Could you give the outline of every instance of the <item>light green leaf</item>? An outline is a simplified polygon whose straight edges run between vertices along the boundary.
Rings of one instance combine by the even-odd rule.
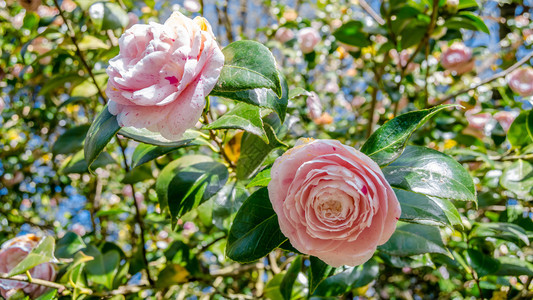
[[[271,179],[270,172],[271,174],[271,168],[266,168],[268,169],[263,170],[256,175],[250,183],[246,186],[247,188],[256,187],[263,187],[267,186]]]
[[[86,246],[83,240],[80,236],[73,232],[67,232],[62,238],[57,241],[57,246],[55,252],[55,256],[59,258],[72,258],[79,251],[86,247]]]
[[[52,152],[54,155],[63,154],[69,154],[74,153],[83,148],[83,143],[85,139],[88,129],[89,131],[90,125],[87,124],[71,128],[66,131],[57,139],[52,148]]]
[[[12,269],[11,269],[7,275],[9,277],[23,273],[33,268],[38,265],[45,263],[50,262],[55,260],[54,254],[55,242],[54,238],[50,236],[46,236],[46,237],[42,239],[38,245],[21,261]]]
[[[118,251],[114,250],[109,251],[103,254],[99,250],[93,246],[89,245],[84,252],[93,257],[94,259],[90,261],[86,262],[85,266],[87,274],[87,278],[95,283],[103,285],[108,289],[113,289],[113,280],[119,266],[120,260],[120,255]]]
[[[86,160],[85,161],[83,151],[80,151],[64,162],[59,171],[64,174],[80,173],[84,173],[89,172]],[[91,170],[95,170],[98,168],[103,167],[109,164],[116,163],[109,153],[103,152],[95,159],[91,167]]]
[[[98,30],[106,30],[110,29],[112,30],[127,27],[129,19],[127,13],[123,10],[121,6],[115,3],[111,2],[96,2],[89,7],[89,14],[92,21]]]
[[[202,128],[205,129],[241,129],[256,135],[262,139],[265,143],[269,142],[265,132],[263,129],[263,123],[261,117],[261,112],[259,107],[245,103],[239,103],[231,110],[210,124]]]
[[[531,198],[531,194],[533,186],[533,166],[530,162],[520,159],[514,162],[503,170],[502,176],[500,178],[500,182],[501,186],[510,191],[514,192],[518,197],[523,199],[527,199]]]
[[[191,130],[187,130],[183,135],[180,140],[176,141],[169,140],[165,138],[160,134],[155,132],[150,131],[144,128],[141,129],[132,127],[124,127],[120,129],[119,134],[123,136],[134,140],[142,143],[159,146],[166,147],[180,147],[188,144],[194,141],[198,145],[205,145],[209,143],[202,139],[201,138],[201,133],[197,131]]]
[[[344,24],[336,30],[333,34],[337,41],[341,42],[348,45],[359,47],[365,47],[371,44],[366,34],[362,31],[363,23],[359,21],[353,20]]]
[[[518,245],[523,245],[521,244],[529,245],[529,240],[526,231],[521,227],[515,224],[509,223],[505,223],[495,222],[493,223],[476,223],[473,228],[469,235],[471,239],[472,238],[479,238],[484,239],[488,237],[505,240],[512,242]]]
[[[511,125],[507,133],[507,138],[512,146],[519,149],[529,145],[533,143],[533,139],[529,134],[529,129],[527,124],[528,120],[528,116],[529,112],[527,111],[523,111],[517,116]]]
[[[290,300],[291,298],[292,293],[294,284],[301,269],[302,265],[302,257],[298,256],[291,264],[288,270],[282,280],[280,284],[280,290],[284,300]]]

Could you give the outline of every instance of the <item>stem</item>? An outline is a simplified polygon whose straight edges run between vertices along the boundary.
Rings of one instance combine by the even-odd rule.
[[[145,228],[143,220],[141,215],[141,211],[138,204],[136,200],[134,185],[130,183],[132,194],[132,196],[136,212],[135,217],[140,229],[141,249],[142,253],[143,261],[146,267],[147,278],[150,285],[153,286],[154,282],[149,272],[147,254],[145,247],[146,242],[145,239]],[[125,152],[125,148],[122,144],[120,139],[117,137],[118,144],[121,149],[122,156],[124,161],[124,167],[126,172],[129,172],[130,170]]]
[[[435,106],[439,105],[460,95],[476,89],[481,86],[489,83],[495,80],[506,76],[513,71],[530,60],[533,56],[533,51],[507,69],[497,73],[490,77],[484,80],[479,83],[472,86],[473,87],[463,89],[437,101]]]
[[[223,146],[223,142],[216,134],[215,130],[211,129],[208,129],[209,133],[210,139],[214,141],[217,145],[219,149],[218,153],[220,154],[229,165],[230,167],[234,168],[236,167],[232,160],[228,157],[224,150]],[[204,109],[203,115],[204,121],[206,125],[210,125],[209,119],[207,115],[205,110]]]
[[[430,47],[428,42],[426,45],[425,53],[426,69],[425,79],[424,92],[425,97],[424,104],[424,108],[427,108],[429,101],[428,83],[429,75],[429,68],[430,70],[429,63],[429,59],[428,61]]]
[[[98,93],[103,103],[106,104],[106,99],[103,93],[96,80],[91,68],[88,64],[83,55],[78,44],[75,34],[75,32],[71,26],[68,19],[66,18],[62,9],[57,0],[53,0],[56,7],[68,30],[69,34],[68,34],[72,42],[75,46],[76,50],[76,54],[80,60],[93,82],[98,91]]]
[[[374,11],[370,5],[364,0],[359,0],[359,3],[361,7],[364,10],[380,25],[384,25],[385,24],[385,20],[378,14]]]
[[[243,38],[246,38],[245,34],[246,32],[247,20],[247,16],[248,0],[241,0],[241,14],[240,12],[241,18],[241,22],[240,33]]]
[[[368,118],[368,125],[367,129],[366,138],[369,138],[372,133],[373,129],[374,118],[374,114],[377,102],[377,91],[378,91],[377,87],[373,87],[372,93],[371,98],[372,96],[372,100]]]
[[[12,277],[7,276],[7,273],[0,273],[0,279],[5,280],[10,280],[29,283],[43,286],[56,289],[61,293],[62,291],[67,289],[67,287],[61,284],[49,281],[36,278],[31,278],[26,275],[20,275],[10,276]]]

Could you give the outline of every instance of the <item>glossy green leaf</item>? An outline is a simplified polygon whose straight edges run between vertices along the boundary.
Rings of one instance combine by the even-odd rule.
[[[313,294],[317,296],[339,296],[355,288],[366,286],[378,277],[379,271],[379,266],[375,259],[371,259],[362,265],[349,268],[342,272],[329,277],[321,282]]]
[[[232,218],[238,211],[242,204],[249,196],[249,192],[244,187],[241,182],[238,181],[233,184],[225,186],[217,195],[214,199],[214,203],[212,212],[212,216],[213,224],[219,229],[227,231],[230,227]]]
[[[112,289],[113,285],[113,280],[119,266],[120,258],[120,254],[115,250],[109,251],[103,254],[95,247],[91,245],[89,245],[84,252],[88,255],[92,256],[93,260],[86,262],[85,268],[87,272],[87,278],[95,283],[100,284],[104,286],[109,289]]]
[[[62,165],[60,170],[62,174],[83,173],[89,172],[88,165],[87,167],[87,162],[84,158],[83,151],[80,151],[74,155]],[[103,167],[109,164],[116,163],[109,153],[103,152],[95,159],[91,167],[91,170],[94,170],[98,168]]]
[[[467,260],[470,266],[475,270],[479,277],[482,277],[486,275],[491,274],[498,270],[500,264],[498,260],[477,250],[473,249],[467,249]]]
[[[277,216],[269,200],[267,188],[261,188],[250,196],[242,205],[233,221],[229,234],[226,249],[226,253],[229,258],[240,263],[245,263],[257,260],[263,257],[287,240],[279,228]]]
[[[301,269],[302,265],[302,257],[298,256],[291,264],[280,284],[280,290],[284,300],[290,300],[292,293],[294,284]]]
[[[69,129],[62,134],[56,141],[53,145],[52,150],[53,155],[63,154],[68,154],[75,153],[83,148],[83,143],[85,139],[87,132],[89,129],[90,125],[81,125]]]
[[[218,81],[214,89],[215,92],[232,92],[256,89],[259,88],[267,88],[272,89],[280,98],[282,95],[282,88],[280,78],[276,66],[275,60],[270,50],[263,45],[254,41],[244,40],[231,43],[222,50],[225,58],[225,62]]]
[[[405,147],[408,140],[414,131],[421,127],[425,122],[441,110],[456,106],[454,105],[442,105],[430,109],[415,111],[401,115],[387,122],[372,134],[362,147],[361,151],[369,156],[381,166],[389,164],[401,155]]]
[[[156,184],[156,190],[162,212],[168,208],[172,218],[177,218],[196,207],[216,194],[225,184],[229,176],[226,166],[218,162],[212,160],[210,157],[198,155],[189,155],[180,158],[170,163],[162,170],[157,179]]]
[[[529,240],[526,231],[521,227],[515,224],[509,223],[495,222],[493,223],[476,223],[470,234],[469,233],[470,238],[479,238],[484,239],[488,237],[505,240],[512,242],[518,245],[523,245],[521,244],[529,245]]]
[[[472,12],[468,11],[462,11],[448,19],[443,26],[450,29],[465,29],[477,31],[481,31],[485,33],[490,34],[490,32],[488,28],[484,22],[481,17]]]
[[[268,186],[269,181],[270,183],[271,178],[270,173],[271,175],[271,168],[268,168],[258,173],[246,187],[248,188],[253,187],[263,187]]]
[[[159,273],[158,279],[156,283],[156,287],[160,289],[187,282],[187,277],[190,275],[186,268],[180,265],[171,263],[172,264],[167,264],[165,268]]]
[[[136,148],[132,156],[132,167],[134,168],[143,164],[159,157],[177,150],[182,147],[166,147],[150,145],[140,143]]]
[[[449,255],[449,253],[443,243],[439,229],[436,227],[427,225],[399,223],[397,229],[391,237],[388,242],[378,247],[378,249],[388,254],[398,256],[409,256],[430,253],[439,253]]]
[[[58,290],[54,289],[50,289],[43,294],[34,300],[50,300],[57,299],[57,296]]]
[[[337,269],[331,266],[330,266],[318,258],[314,256],[310,256],[310,264],[308,277],[309,279],[309,294],[312,295],[319,284]]]
[[[436,198],[399,189],[393,188],[396,195],[401,206],[401,213],[400,220],[406,222],[437,226],[452,225],[443,209],[439,204],[443,201],[448,201],[444,199],[437,199]],[[452,203],[453,210],[449,210],[447,214],[453,214],[455,218],[461,218]]]
[[[87,166],[91,168],[91,166],[109,142],[115,135],[119,131],[120,127],[115,116],[110,113],[107,106],[106,106],[93,122],[86,136],[84,148],[84,156],[87,163]]]
[[[462,9],[475,8],[479,7],[479,5],[476,0],[460,0],[459,2],[458,9],[460,10]]]
[[[86,247],[86,246],[83,240],[80,236],[73,232],[67,232],[62,238],[58,240],[56,245],[55,256],[58,258],[73,258],[76,253]]]
[[[245,103],[239,103],[231,110],[210,124],[202,128],[205,129],[241,129],[256,135],[262,139],[265,143],[269,142],[265,132],[263,129],[263,122],[261,116],[261,112],[259,107]]]
[[[126,173],[124,177],[121,181],[121,183],[126,184],[133,184],[147,180],[152,179],[153,177],[152,170],[150,166],[148,165],[142,165],[132,169],[128,172]]]
[[[476,201],[476,190],[472,179],[467,171],[458,163],[450,157],[442,153],[432,149],[418,146],[408,146],[400,157],[382,170],[388,182],[394,187],[426,195],[447,199],[466,201]]]
[[[54,254],[55,242],[54,238],[50,236],[46,236],[46,237],[42,239],[38,245],[21,261],[17,265],[11,269],[7,275],[9,277],[23,273],[27,271],[40,264],[50,262],[55,260]]]
[[[533,166],[530,162],[520,159],[514,162],[503,170],[502,176],[500,178],[500,182],[501,186],[508,190],[513,192],[520,198],[531,198],[531,194],[533,186]]]
[[[264,129],[269,140],[267,145],[263,140],[256,136],[245,132],[241,141],[241,152],[237,164],[237,178],[241,180],[247,179],[260,168],[261,164],[272,150],[286,145],[278,139],[278,135],[282,136],[284,133],[284,129],[281,124],[279,119],[276,114],[271,114],[263,119]]]
[[[521,276],[519,275],[533,276],[533,264],[529,262],[522,259],[516,257],[502,256],[497,258],[498,262],[499,262],[499,266],[498,270],[492,273],[499,276]]]
[[[528,115],[529,114],[527,111],[523,111],[517,116],[511,125],[507,133],[507,138],[512,146],[515,148],[522,148],[529,145],[533,143],[533,139],[529,134],[529,129],[527,125]]]
[[[527,112],[526,124],[526,128],[529,136],[532,141],[533,141],[533,114],[532,112],[533,110],[531,110]]]
[[[176,141],[169,140],[165,138],[160,134],[155,132],[150,131],[144,128],[140,129],[132,127],[125,127],[120,129],[121,130],[117,133],[123,136],[134,140],[142,143],[159,146],[168,147],[180,147],[188,144],[194,142],[199,145],[207,144],[209,142],[204,142],[201,137],[202,134],[200,132],[192,130],[187,130],[183,135],[180,140]]]
[[[301,87],[297,87],[295,88],[290,90],[288,96],[289,99],[292,99],[301,96],[309,96],[310,94],[311,93]]]
[[[283,75],[279,74],[281,80],[282,94],[281,96],[276,95],[271,89],[261,88],[250,90],[231,92],[225,92],[213,91],[210,95],[218,96],[234,100],[261,107],[271,109],[277,113],[282,122],[284,121],[289,97],[288,85]]]
[[[362,32],[363,23],[359,21],[352,20],[344,24],[336,30],[333,34],[337,41],[341,42],[350,46],[363,47],[370,45],[370,41],[364,32]]]
[[[126,11],[123,10],[121,6],[115,3],[111,2],[95,2],[89,9],[89,14],[92,21],[98,30],[106,30],[110,29],[112,30],[127,27],[129,19]]]

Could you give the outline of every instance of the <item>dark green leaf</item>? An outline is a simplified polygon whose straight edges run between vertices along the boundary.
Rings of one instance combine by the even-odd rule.
[[[444,245],[438,228],[432,226],[417,224],[403,224],[399,223],[398,227],[388,242],[377,248],[380,250],[388,254],[398,256],[409,256],[430,253],[439,253],[449,255],[449,253]]]
[[[180,158],[170,163],[162,170],[157,179],[156,184],[156,190],[162,212],[168,207],[172,218],[177,218],[189,211],[210,198],[218,192],[225,184],[229,175],[226,166],[218,162],[213,161],[210,157],[197,155],[189,155]]]
[[[86,247],[86,246],[83,240],[80,236],[73,232],[67,232],[62,238],[57,241],[57,246],[55,252],[55,256],[59,258],[73,258],[76,253]]]
[[[339,296],[355,288],[366,286],[378,277],[379,271],[379,266],[376,260],[372,259],[364,264],[356,267],[349,268],[342,272],[327,278],[320,283],[313,295],[320,296]]]
[[[520,159],[514,162],[503,170],[503,172],[500,178],[500,182],[501,186],[508,190],[513,192],[520,198],[531,198],[531,193],[533,186],[533,166],[530,162]]]
[[[267,88],[272,89],[280,98],[282,95],[282,88],[280,78],[276,66],[275,60],[271,52],[263,45],[254,41],[245,40],[231,43],[222,50],[225,58],[225,62],[218,81],[214,89],[215,92],[232,92],[256,89],[257,88]]]
[[[482,19],[477,15],[471,12],[467,11],[463,11],[458,14],[450,18],[445,22],[443,26],[450,29],[467,29],[477,31],[481,31],[485,33],[490,34],[490,32],[488,28]]]
[[[474,249],[467,249],[467,259],[470,266],[475,270],[479,277],[482,277],[486,275],[494,273],[495,271],[499,269],[499,260],[495,259],[490,256],[486,255],[479,251]]]
[[[330,274],[334,272],[335,268],[327,264],[318,258],[314,256],[310,256],[310,260],[309,275],[308,274],[309,282],[309,294],[312,295],[320,283],[327,278]]]
[[[257,106],[271,109],[277,113],[282,122],[284,121],[289,98],[287,82],[284,77],[280,74],[282,90],[282,96],[278,97],[271,89],[261,88],[250,90],[231,92],[223,92],[213,91],[210,95],[218,96],[243,102]]]
[[[394,187],[426,195],[447,199],[466,201],[476,201],[476,190],[472,179],[467,171],[458,163],[447,155],[432,149],[416,146],[408,146],[400,157],[382,170],[388,182]]]
[[[118,267],[119,267],[120,258],[120,254],[115,250],[110,251],[104,254],[101,253],[98,249],[91,245],[89,245],[84,252],[88,255],[92,256],[94,259],[90,261],[86,262],[87,277],[95,283],[103,285],[108,289],[112,289],[113,285],[113,280]]]
[[[408,140],[414,131],[421,127],[427,120],[443,109],[455,106],[456,105],[442,105],[430,109],[415,111],[401,115],[387,122],[372,134],[360,150],[369,156],[381,166],[389,164],[400,156],[404,149]]]
[[[448,225],[452,225],[448,219],[447,215],[439,204],[443,201],[448,201],[446,200],[438,199],[438,200],[433,197],[423,195],[399,189],[393,188],[396,195],[401,206],[401,214],[400,221],[429,225],[436,225],[441,226]],[[460,217],[457,210],[449,210],[448,213],[451,214],[460,219]]]
[[[278,220],[270,202],[267,188],[261,188],[250,196],[243,204],[236,215],[229,233],[226,251],[228,257],[235,261],[243,263],[254,261],[263,257],[287,240],[279,228]]]
[[[525,230],[521,227],[517,225],[510,223],[501,223],[496,222],[492,223],[476,223],[474,228],[470,233],[470,238],[479,238],[484,239],[488,237],[499,239],[507,240],[514,243],[518,245],[524,244],[529,246],[529,240]]]
[[[291,264],[283,279],[280,284],[280,290],[284,300],[290,300],[291,298],[292,293],[294,284],[299,273],[301,269],[302,263],[302,257],[298,256]]]
[[[521,148],[529,145],[533,143],[533,139],[529,134],[529,129],[527,125],[528,115],[528,111],[522,111],[516,118],[511,125],[507,133],[507,137],[511,145],[515,148]]]
[[[57,299],[57,294],[58,290],[54,289],[49,289],[49,290],[37,298],[35,299],[38,300],[50,300]]]
[[[460,0],[459,2],[458,9],[460,10],[462,9],[475,8],[479,7],[479,5],[476,0]]]
[[[503,256],[496,259],[499,261],[499,266],[498,270],[494,272],[495,275],[502,276],[518,276],[522,275],[533,276],[533,264],[522,259],[514,257],[509,257]]]
[[[189,272],[183,266],[176,264],[167,264],[165,268],[159,273],[158,279],[156,283],[156,287],[160,289],[187,282],[187,277],[189,276]]]
[[[62,165],[61,169],[60,169],[63,174],[80,173],[85,173],[89,171],[87,166],[87,162],[84,158],[83,151],[79,151]],[[91,168],[93,170],[116,162],[109,153],[103,152],[95,159]]]
[[[17,265],[11,269],[7,275],[9,277],[23,273],[27,271],[40,264],[50,262],[55,260],[54,255],[55,242],[54,238],[50,236],[46,236],[46,237],[42,239],[38,245],[21,261]]]
[[[92,165],[108,143],[115,135],[119,131],[120,127],[115,116],[110,113],[107,106],[106,106],[93,122],[87,134],[84,147],[84,156],[88,167],[92,169]]]
[[[83,143],[85,139],[87,132],[89,129],[90,125],[82,125],[75,127],[71,128],[64,132],[57,140],[54,144],[52,148],[52,152],[54,155],[61,154],[69,154],[74,153],[83,148]]]
[[[151,167],[147,165],[142,165],[140,166],[132,169],[128,172],[126,173],[124,177],[121,181],[121,183],[126,184],[135,184],[135,183],[144,181],[153,178],[152,171]]]
[[[263,123],[261,117],[261,112],[259,107],[245,103],[240,103],[235,106],[235,108],[223,115],[212,123],[204,127],[204,129],[241,129],[256,135],[262,139],[265,143],[269,142],[265,132],[263,129]]]
[[[359,21],[352,20],[344,24],[336,30],[333,34],[335,36],[336,40],[345,44],[358,47],[365,47],[371,44],[368,38],[365,33],[361,31],[362,27],[363,27],[363,23]]]
[[[237,213],[243,202],[248,198],[249,194],[247,190],[243,186],[241,182],[237,182],[231,185],[226,185],[216,197],[214,200],[214,203],[212,213],[213,224],[219,229],[227,231],[231,224],[232,216]]]
[[[263,187],[267,186],[271,179],[270,173],[272,168],[268,168],[258,173],[250,183],[246,186],[247,188],[256,187]]]

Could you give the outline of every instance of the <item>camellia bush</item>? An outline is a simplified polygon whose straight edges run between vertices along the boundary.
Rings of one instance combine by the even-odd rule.
[[[532,109],[533,83],[533,30],[531,1],[500,0],[260,1],[0,0],[0,295],[8,299],[533,299],[533,116]]]

